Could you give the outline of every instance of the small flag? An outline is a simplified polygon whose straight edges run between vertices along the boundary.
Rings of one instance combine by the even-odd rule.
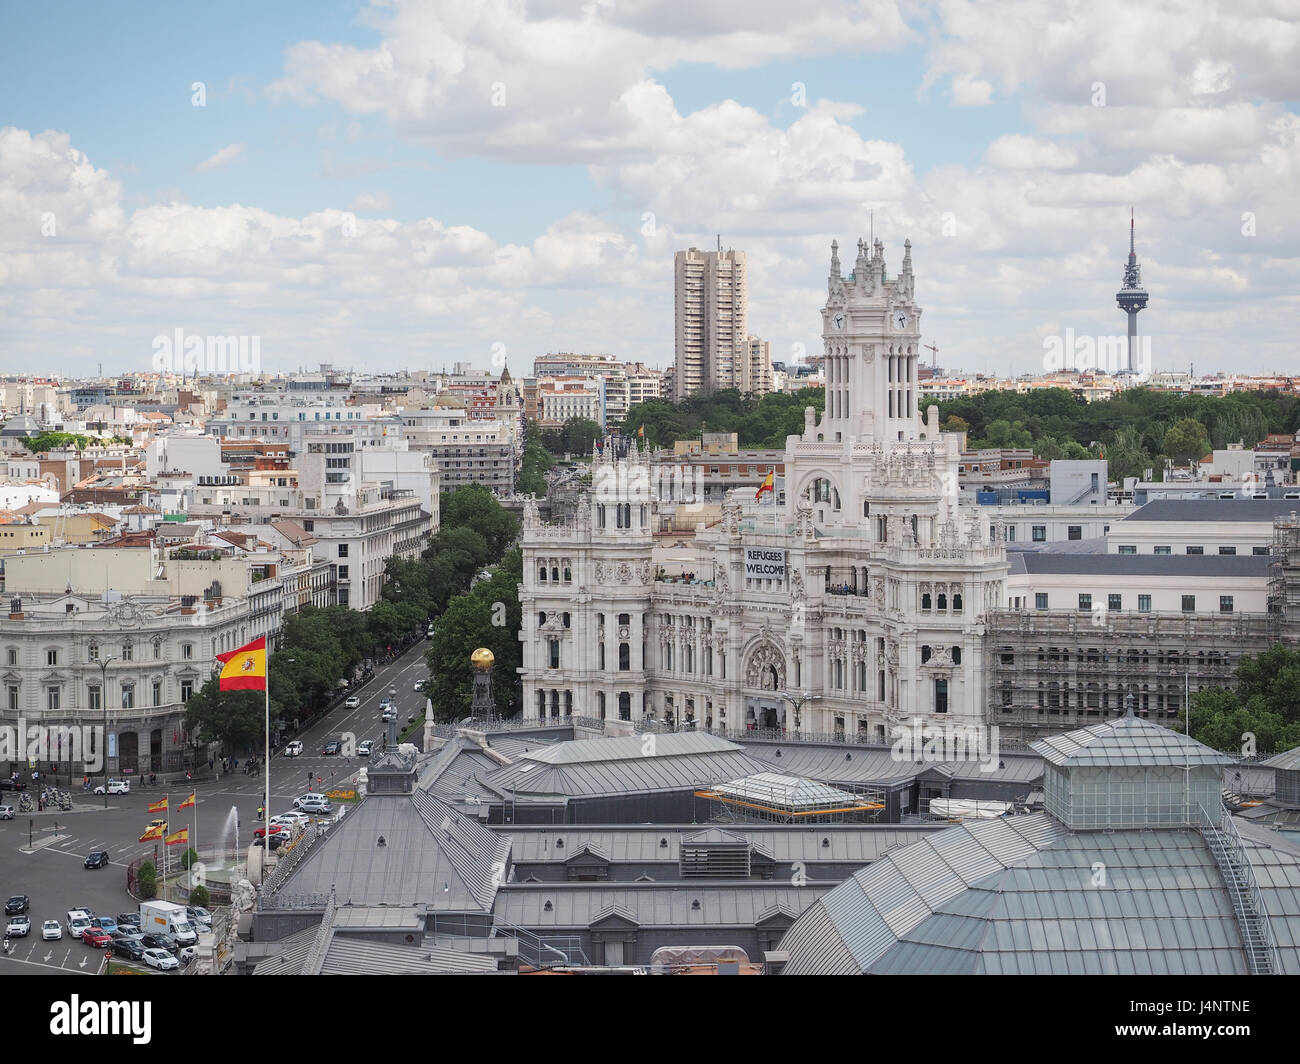
[[[165,811],[168,809],[168,798],[165,796],[164,798],[157,802],[151,804],[147,806],[147,812],[151,813]]]
[[[146,830],[139,840],[141,842],[147,842],[163,838],[164,832],[164,825],[157,825]]]
[[[176,832],[165,837],[165,845],[170,846],[184,844],[188,843],[188,828],[182,828]]]
[[[644,424],[638,427],[637,433],[639,437],[644,437]]]
[[[764,492],[774,492],[774,470],[768,474],[756,493],[755,497],[756,501],[759,500]]]
[[[194,792],[177,807],[177,811],[196,806],[196,792]]]
[[[266,690],[266,637],[262,637],[233,651],[216,656],[217,660],[223,663],[219,679],[219,690]]]

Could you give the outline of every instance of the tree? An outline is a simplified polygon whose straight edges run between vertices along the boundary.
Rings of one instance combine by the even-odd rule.
[[[212,905],[210,895],[206,887],[202,885],[197,885],[190,891],[189,900],[190,905],[200,908],[207,908]]]
[[[488,488],[480,484],[469,484],[441,497],[440,520],[442,529],[468,528],[478,533],[486,541],[490,557],[497,557],[518,535],[519,521],[504,509]]]
[[[1190,730],[1193,737],[1215,749],[1228,751],[1241,749],[1248,737],[1253,736],[1254,749],[1261,753],[1279,752],[1300,746],[1300,652],[1289,650],[1279,644],[1254,657],[1243,657],[1236,668],[1237,689],[1211,688],[1193,694],[1190,709]]]
[[[1200,422],[1190,418],[1184,418],[1177,421],[1166,430],[1163,439],[1163,450],[1171,458],[1178,462],[1182,462],[1199,459],[1211,451],[1205,428]]]
[[[228,748],[242,751],[250,748],[264,738],[265,698],[261,691],[219,691],[217,677],[212,677],[186,702],[185,725],[190,734],[201,733],[208,742],[220,742]]]

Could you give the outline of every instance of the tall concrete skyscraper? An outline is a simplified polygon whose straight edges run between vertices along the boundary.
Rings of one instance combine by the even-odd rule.
[[[1133,213],[1131,208],[1130,237],[1130,251],[1124,273],[1122,287],[1116,294],[1118,308],[1126,313],[1128,320],[1128,338],[1125,371],[1134,372],[1137,365],[1137,314],[1148,305],[1148,293],[1142,286],[1140,271],[1135,252],[1135,226]]]
[[[745,388],[749,358],[747,318],[746,253],[733,250],[722,251],[720,244],[716,252],[703,252],[693,247],[675,254],[675,368],[673,398],[679,400],[696,393],[710,394],[720,389]]]

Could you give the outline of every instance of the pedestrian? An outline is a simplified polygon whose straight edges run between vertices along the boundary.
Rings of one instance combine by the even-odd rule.
[[[213,771],[215,766],[214,759],[210,757],[209,762],[209,771]]]

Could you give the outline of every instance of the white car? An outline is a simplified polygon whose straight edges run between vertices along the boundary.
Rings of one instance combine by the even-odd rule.
[[[361,701],[360,697],[354,695],[347,698],[345,702],[345,707],[349,709],[353,709],[357,708],[361,705]]]
[[[381,720],[385,723],[395,721],[397,714],[395,709],[390,706],[389,708],[385,709],[381,716]]]
[[[58,921],[53,919],[44,921],[42,925],[42,940],[46,941],[57,940],[61,940],[64,931]]]
[[[150,948],[143,951],[143,959],[148,966],[161,970],[174,970],[179,968],[180,964],[177,958],[167,951],[156,948]]]
[[[80,939],[81,933],[90,925],[92,918],[88,912],[82,909],[73,909],[66,912],[66,927],[71,938]]]
[[[324,795],[317,793],[309,793],[296,798],[293,804],[295,808],[303,812],[316,813],[328,813],[332,811],[332,807],[328,799]]]
[[[24,937],[29,933],[31,926],[31,922],[29,917],[22,914],[10,916],[8,920],[6,934],[13,937]]]
[[[305,827],[310,822],[310,818],[306,814],[296,811],[291,811],[274,816],[269,822],[271,826]]]
[[[109,795],[118,794],[126,794],[130,793],[130,781],[123,779],[109,779],[107,783],[107,792]],[[105,785],[101,784],[93,790],[96,795],[105,795]]]
[[[373,740],[363,740],[358,746],[357,751],[357,755],[363,757],[367,757],[371,754],[373,746]]]
[[[303,751],[303,743],[298,740],[294,740],[287,745],[284,752],[284,756],[289,757],[297,757],[301,755]]]

